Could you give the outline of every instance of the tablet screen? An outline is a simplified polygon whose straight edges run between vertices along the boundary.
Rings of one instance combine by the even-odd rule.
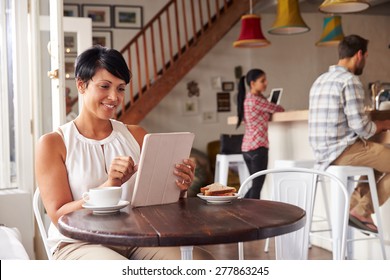
[[[280,102],[281,97],[283,89],[279,88],[277,89],[273,89],[271,92],[270,98],[270,102],[274,103],[275,104],[279,104]]]

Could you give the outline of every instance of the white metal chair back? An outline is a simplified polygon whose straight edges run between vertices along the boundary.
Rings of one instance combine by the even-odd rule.
[[[275,237],[276,259],[284,259],[305,260],[308,256],[309,236],[311,221],[313,213],[315,194],[318,176],[321,176],[335,182],[333,185],[338,187],[343,195],[346,205],[344,213],[340,213],[343,217],[344,222],[343,237],[340,245],[341,247],[340,256],[334,256],[334,259],[343,259],[345,254],[345,238],[348,222],[348,213],[349,197],[345,186],[337,177],[329,173],[317,170],[304,168],[291,167],[287,168],[269,169],[255,173],[246,179],[241,186],[238,193],[239,197],[243,198],[249,188],[247,185],[255,178],[264,175],[269,175],[268,179],[272,184],[273,200],[296,205],[306,211],[306,223],[304,227],[297,231],[280,236]],[[244,259],[243,244],[239,242],[239,258]]]
[[[40,197],[40,193],[39,188],[36,188],[33,199],[33,209],[40,233],[45,249],[45,251],[49,260],[51,260],[51,255],[50,248],[48,244],[48,237],[46,229],[44,224],[43,221],[41,213],[41,205],[42,205]]]

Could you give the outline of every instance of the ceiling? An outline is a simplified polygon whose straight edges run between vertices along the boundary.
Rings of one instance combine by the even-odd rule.
[[[390,0],[365,0],[370,4],[370,8],[360,13],[362,14],[385,15],[390,15]],[[300,4],[300,11],[304,13],[314,13],[319,12],[318,8],[324,0],[299,0]],[[254,12],[269,13],[276,13],[277,0],[263,0],[254,7]]]

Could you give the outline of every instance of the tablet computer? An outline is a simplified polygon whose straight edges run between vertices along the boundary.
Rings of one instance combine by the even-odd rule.
[[[134,207],[163,204],[177,202],[180,196],[180,191],[175,182],[178,178],[174,174],[175,164],[182,163],[184,159],[189,158],[194,138],[194,134],[189,132],[179,132],[175,133],[153,133],[145,135],[143,142],[138,169],[136,176],[134,189],[131,204]]]
[[[271,92],[269,101],[275,104],[279,105],[283,91],[283,89],[281,88],[273,88]]]

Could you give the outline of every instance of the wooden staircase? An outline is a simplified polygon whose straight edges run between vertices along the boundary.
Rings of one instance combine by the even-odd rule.
[[[121,51],[126,60],[133,75],[130,84],[130,88],[116,117],[127,124],[138,124],[173,88],[216,44],[240,19],[242,15],[248,12],[250,7],[250,0],[170,0]],[[253,6],[262,0],[253,0]]]

